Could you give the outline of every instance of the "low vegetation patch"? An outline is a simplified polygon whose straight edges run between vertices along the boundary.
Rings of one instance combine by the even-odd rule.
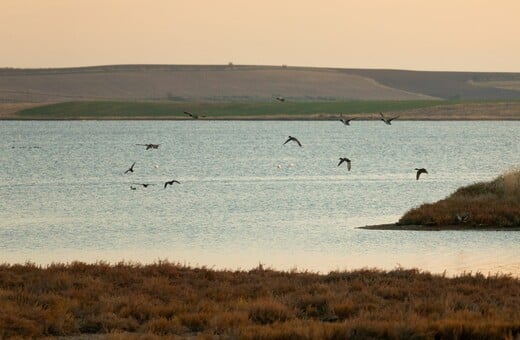
[[[430,100],[411,100],[407,101],[341,101],[319,102],[240,102],[218,103],[190,102],[176,102],[172,101],[156,102],[99,101],[71,102],[53,104],[26,109],[19,112],[19,117],[23,119],[101,119],[105,118],[116,119],[191,119],[185,115],[183,111],[188,111],[198,115],[204,115],[207,119],[216,118],[242,118],[268,116],[273,119],[277,116],[304,118],[311,115],[323,114],[327,115],[377,113],[381,111],[386,112],[430,107],[452,103],[448,101]]]
[[[520,227],[520,170],[505,173],[492,181],[473,184],[459,189],[448,197],[435,203],[424,204],[407,212],[399,221],[399,225],[451,226],[466,226],[470,228],[496,227],[503,228]]]
[[[332,272],[326,275],[304,272],[280,272],[259,267],[249,271],[212,270],[205,268],[192,268],[166,262],[160,262],[153,265],[86,263],[57,264],[41,267],[32,264],[0,265],[0,338],[22,338],[104,334],[110,338],[150,338],[166,336],[255,339],[269,338],[286,339],[357,339],[376,338],[399,339],[410,338],[431,339],[520,339],[520,279],[500,275],[464,274],[453,278],[412,270],[397,269],[389,272],[368,269],[346,272]]]

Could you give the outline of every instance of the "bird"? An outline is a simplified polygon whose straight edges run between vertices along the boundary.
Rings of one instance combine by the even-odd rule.
[[[164,188],[165,188],[169,185],[173,185],[175,183],[180,184],[180,182],[176,180],[170,180],[172,181],[168,181],[164,183]]]
[[[276,100],[281,102],[285,102],[286,99],[284,97],[280,96],[276,96],[275,98]]]
[[[136,190],[136,187],[135,187],[131,185],[130,188],[132,190]]]
[[[159,149],[157,148],[161,145],[159,144],[135,144],[141,146],[146,146],[146,150],[153,149]]]
[[[391,118],[387,118],[380,112],[381,117],[383,117],[380,119],[386,123],[384,124],[391,125],[391,121],[398,118],[400,116],[396,116]]]
[[[339,160],[340,160],[338,164],[338,168],[342,163],[346,162],[347,164],[347,168],[349,172],[351,169],[351,160],[345,157],[340,157]]]
[[[132,173],[134,172],[133,168],[136,163],[135,161],[131,166],[130,168],[125,171],[125,174],[129,172],[133,172]]]
[[[299,140],[295,137],[289,136],[288,138],[283,145],[284,145],[289,142],[292,141],[296,142],[301,148],[302,146],[302,145]]]
[[[155,184],[143,183],[134,183],[132,184],[139,185],[140,185],[144,187],[144,188],[148,188],[147,187]]]
[[[416,172],[416,180],[419,180],[420,175],[423,173],[428,174],[427,170],[424,168],[416,168],[414,169],[418,172]]]
[[[351,118],[349,119],[339,119],[339,121],[343,123],[345,125],[350,126],[350,121],[354,120],[356,118]]]
[[[207,117],[204,115],[200,115],[194,114],[190,112],[186,111],[184,111],[184,115],[185,114],[191,117],[191,118],[198,119],[200,118],[198,117]]]
[[[456,216],[458,222],[461,223],[466,223],[468,221],[469,215],[467,213],[463,213],[462,215],[457,213]]]

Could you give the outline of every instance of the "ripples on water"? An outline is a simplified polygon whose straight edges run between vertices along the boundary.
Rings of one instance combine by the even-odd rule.
[[[394,222],[411,207],[443,198],[462,185],[490,179],[520,164],[519,122],[398,122],[389,127],[380,122],[353,122],[349,128],[338,122],[289,121],[222,122],[212,121],[73,121],[69,122],[0,122],[0,260],[4,262],[33,261],[39,263],[106,260],[111,261],[127,260],[145,263],[163,259],[196,265],[249,269],[260,262],[281,269],[299,268],[320,271],[366,267],[393,268],[399,265],[438,272],[456,273],[461,271],[504,272],[520,273],[520,232],[427,232],[369,231],[354,228],[363,225]],[[352,172],[337,166],[339,156],[352,159]],[[288,135],[297,136],[304,146],[282,145]],[[152,187],[133,191],[128,188],[135,182],[157,183]],[[414,167],[426,167],[429,173],[416,182]],[[162,143],[158,150],[146,150],[137,143]],[[163,182],[176,178],[183,183],[163,190]],[[135,160],[135,174],[122,174]]]

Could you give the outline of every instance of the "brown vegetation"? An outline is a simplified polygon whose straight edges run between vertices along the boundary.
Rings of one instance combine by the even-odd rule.
[[[398,269],[388,272],[373,270],[361,270],[350,272],[332,272],[327,275],[303,272],[279,272],[259,267],[250,271],[218,271],[205,268],[193,268],[162,262],[145,266],[121,263],[116,265],[73,263],[68,265],[54,264],[44,268],[30,264],[0,266],[0,332],[1,338],[107,334],[112,338],[171,336],[176,335],[206,338],[241,338],[314,339],[318,338],[351,339],[381,338],[456,339],[520,339],[520,280],[507,276],[490,276],[466,274],[452,278],[411,270]]]
[[[424,100],[435,99],[431,96],[382,85],[370,78],[333,69],[323,68],[309,68],[257,66],[236,66],[230,67],[226,65],[215,66],[147,65],[114,65],[114,66],[59,69],[0,69],[0,102],[57,102],[95,100],[154,100],[193,101],[274,101],[274,96],[282,95],[292,101],[369,100]]]
[[[452,226],[456,225],[474,228],[483,227],[494,227],[505,228],[520,227],[520,171],[511,171],[490,182],[477,183],[461,188],[445,199],[432,204],[424,204],[407,212],[399,221],[398,225]]]

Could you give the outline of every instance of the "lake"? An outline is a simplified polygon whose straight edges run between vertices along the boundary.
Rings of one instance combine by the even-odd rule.
[[[0,129],[0,262],[48,264],[54,262],[87,261],[128,261],[146,263],[162,260],[215,268],[250,269],[260,264],[282,270],[298,269],[323,272],[368,267],[391,269],[399,266],[452,274],[471,272],[520,274],[520,232],[460,231],[376,231],[355,229],[360,226],[396,222],[401,215],[412,207],[444,198],[460,186],[491,179],[520,164],[520,122],[419,122],[395,121],[390,127],[379,121],[354,121],[350,127],[336,121],[199,121],[1,121]],[[415,181],[415,167],[426,167],[430,173]],[[352,170],[348,171],[345,165],[338,167],[339,156],[352,160]],[[289,135],[297,137],[304,147],[291,143],[283,144]],[[182,182],[163,189],[163,183],[173,179]],[[146,150],[146,143],[160,144],[160,148]],[[124,174],[134,161],[134,173]],[[155,184],[145,189],[137,183]]]

